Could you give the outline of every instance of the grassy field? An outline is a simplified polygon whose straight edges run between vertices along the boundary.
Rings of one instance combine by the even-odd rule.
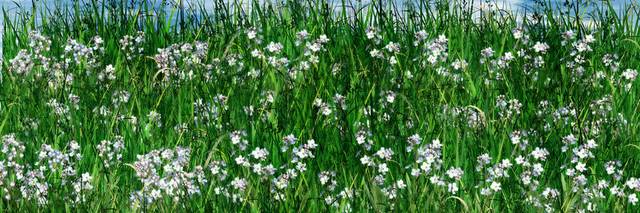
[[[179,4],[169,4],[166,11],[140,1],[82,1],[71,7],[37,5],[13,15],[4,12],[2,67],[0,78],[0,204],[2,211],[47,212],[81,211],[96,212],[125,211],[176,212],[452,212],[635,212],[640,210],[640,108],[637,70],[640,66],[639,8],[629,7],[618,14],[605,4],[588,14],[582,5],[517,14],[499,10],[480,10],[470,2],[418,1],[410,5],[351,2],[298,1],[270,4],[248,1],[227,3],[215,2],[213,11],[195,5],[179,11]]]

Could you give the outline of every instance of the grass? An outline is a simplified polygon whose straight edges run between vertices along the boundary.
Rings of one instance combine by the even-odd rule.
[[[197,3],[180,9],[180,1],[161,9],[144,1],[77,1],[70,7],[41,3],[10,16],[5,10],[0,98],[0,135],[4,135],[0,174],[3,211],[81,211],[294,212],[354,211],[451,212],[498,212],[583,211],[631,212],[639,210],[631,197],[640,192],[634,181],[640,174],[639,89],[632,72],[640,66],[638,8],[632,5],[618,13],[606,2],[590,13],[582,4],[556,9],[549,5],[527,14],[514,14],[501,10],[479,10],[469,2],[421,1],[406,5],[357,2],[295,1],[273,4],[251,1],[213,2],[213,11]],[[185,158],[166,156],[155,162],[153,149],[180,155],[179,146],[191,150]],[[141,42],[123,50],[122,37],[145,34]],[[176,54],[158,55],[173,44],[190,44]],[[274,173],[253,170],[255,165],[273,165]],[[147,197],[159,192],[152,202],[133,199],[136,194]],[[175,188],[157,183],[174,178],[178,182]],[[240,155],[248,160],[249,168],[237,164]],[[310,35],[298,45],[299,33],[304,30]],[[485,165],[476,159],[486,153],[490,158]],[[257,157],[256,147],[268,152],[264,158]],[[364,156],[372,158],[371,166],[362,165]],[[571,30],[575,36],[565,40],[562,34]],[[25,60],[13,59],[24,49]],[[620,196],[610,193],[615,186],[622,191]],[[104,42],[94,49],[96,35]],[[109,65],[114,66],[113,79],[109,79]],[[302,145],[313,139],[318,147]],[[571,168],[585,166],[569,176]],[[482,56],[488,46],[492,56]],[[119,151],[117,142],[122,140],[124,147]],[[385,160],[385,150],[394,152]],[[81,147],[75,152],[72,140]],[[441,34],[447,41],[436,42]],[[22,158],[19,144],[25,145]],[[162,164],[176,165],[174,170]],[[325,34],[329,41],[319,40]],[[308,150],[314,157],[303,155]]]

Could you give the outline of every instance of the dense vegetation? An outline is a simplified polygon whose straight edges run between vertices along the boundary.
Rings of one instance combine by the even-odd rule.
[[[401,5],[382,1],[364,2],[286,1],[282,3],[240,2],[213,2],[213,8],[181,2],[166,2],[165,7],[137,1],[80,1],[69,5],[39,3],[12,16],[4,10],[2,69],[0,73],[0,196],[0,205],[4,211],[185,211],[212,212],[235,211],[320,212],[329,211],[470,212],[503,211],[524,212],[637,211],[640,191],[640,108],[637,70],[640,65],[638,8],[631,6],[617,12],[608,4],[577,3],[558,8],[544,4],[537,10],[514,14],[486,3],[417,1]]]

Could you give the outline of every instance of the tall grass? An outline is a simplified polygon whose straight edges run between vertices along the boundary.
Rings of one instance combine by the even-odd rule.
[[[72,152],[71,140],[80,145],[80,160],[60,164],[74,169],[71,181],[89,184],[91,189],[81,190],[82,201],[73,203],[74,189],[66,181],[62,167],[47,168],[34,182],[48,183],[47,195],[26,191],[29,181],[17,177],[24,174],[7,165],[12,150],[7,148],[0,154],[3,189],[0,205],[5,211],[174,211],[223,212],[227,211],[276,212],[313,211],[500,212],[577,211],[587,209],[596,211],[633,212],[639,208],[628,197],[640,191],[627,182],[640,175],[639,108],[637,82],[623,76],[639,68],[638,7],[631,5],[617,13],[608,2],[589,12],[582,3],[559,9],[547,2],[542,9],[515,14],[505,10],[479,10],[475,1],[418,1],[405,3],[382,1],[286,1],[275,3],[246,0],[212,2],[213,9],[202,4],[163,1],[161,7],[146,1],[105,0],[101,1],[74,1],[71,7],[53,2],[38,2],[12,15],[3,10],[4,22],[2,77],[0,84],[0,135],[14,134],[16,138],[4,137],[3,144],[19,141],[25,146],[24,156],[15,161],[27,171],[37,171],[60,155],[43,154],[43,144],[63,153]],[[141,155],[178,146],[191,149],[183,171],[193,171],[202,166],[207,182],[195,183],[200,193],[163,196],[151,203],[137,202],[132,194],[159,181],[140,178]],[[194,50],[183,50],[171,72],[159,68],[158,50],[176,44],[195,44],[196,40],[208,45],[201,59]],[[100,155],[99,144],[115,144],[120,135],[124,144],[121,160]],[[144,34],[140,55],[123,50],[122,37]],[[275,174],[262,175],[237,163],[239,155],[261,166],[274,165]],[[25,49],[34,65],[24,74],[18,73],[13,61]],[[446,38],[445,58],[430,62],[439,35]],[[302,158],[296,153],[312,138],[319,147],[310,149],[315,158]],[[49,50],[38,53],[33,35],[41,35],[51,42]],[[66,49],[72,39],[89,48],[89,56],[77,56],[77,49]],[[605,170],[608,161],[620,160],[615,172],[625,170],[619,180]],[[504,159],[514,165],[504,169],[509,177],[497,177],[488,170],[505,167]],[[210,169],[224,161],[228,177],[224,178]],[[264,148],[269,154],[261,162],[250,153],[257,148]],[[532,158],[535,147],[549,151],[546,160]],[[317,53],[306,54],[305,43],[321,43]],[[567,171],[584,162],[587,169],[570,176]],[[269,56],[289,59],[285,65],[274,66]],[[576,50],[591,35],[595,42],[586,42],[590,52]],[[487,195],[483,190],[498,182],[502,188]],[[109,65],[115,69],[113,80],[103,80]],[[536,162],[545,170],[532,178],[530,174]],[[238,190],[236,178],[247,180],[246,190]],[[485,153],[492,158],[484,166],[476,159]],[[572,152],[584,148],[590,155],[584,159]],[[278,187],[278,180],[288,173],[287,187]],[[282,44],[282,50],[269,52],[269,43]],[[97,35],[104,41],[100,48],[91,49]],[[622,188],[624,196],[613,195],[610,189],[615,186]],[[509,52],[515,57],[504,66],[499,64]],[[309,37],[297,46],[302,30],[308,31]],[[365,155],[374,160],[375,166],[362,165]],[[379,158],[387,148],[394,153],[390,159]],[[165,168],[157,168],[160,176],[174,175]],[[80,173],[92,176],[89,182],[81,182]],[[38,57],[49,58],[50,66],[43,66]],[[456,181],[453,168],[460,168],[463,173]],[[434,165],[424,163],[426,155],[434,158]],[[415,147],[410,146],[413,135],[420,137]],[[525,156],[527,165],[517,163],[518,156]],[[547,189],[558,189],[558,196],[549,195]],[[564,39],[566,31],[572,31],[575,37]],[[533,180],[527,185],[523,180],[527,173]],[[381,172],[380,164],[387,165],[389,172]],[[315,41],[325,34],[329,42]],[[322,171],[332,171],[334,175],[320,176]],[[489,46],[493,56],[482,55]],[[266,57],[255,57],[254,48]],[[412,169],[419,169],[420,175],[413,176]],[[445,186],[431,179],[438,176]],[[378,59],[373,52],[378,49],[381,55]],[[441,151],[432,144],[442,143]],[[587,179],[581,185],[580,173]],[[187,190],[181,184],[175,191]],[[194,61],[179,59],[194,56]],[[292,137],[298,140],[286,146]],[[589,139],[599,145],[592,148]],[[608,53],[611,61],[602,60]],[[247,148],[240,148],[245,139]],[[328,183],[320,177],[330,177]]]

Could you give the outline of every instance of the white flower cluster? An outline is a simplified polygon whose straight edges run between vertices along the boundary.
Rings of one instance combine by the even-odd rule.
[[[123,52],[127,60],[131,60],[143,54],[144,50],[145,35],[143,31],[138,31],[135,37],[130,35],[126,35],[121,39],[119,40],[120,48]]]
[[[565,32],[563,43],[570,43],[572,48],[573,48],[570,53],[570,57],[566,61],[566,67],[572,71],[572,80],[577,81],[582,78],[586,71],[587,61],[588,57],[592,57],[589,55],[593,50],[591,46],[595,41],[594,35],[589,34],[580,39],[576,40],[576,37],[573,32]]]
[[[101,37],[96,36],[91,39],[89,46],[80,43],[74,39],[69,39],[64,49],[64,60],[66,67],[72,64],[79,65],[77,66],[83,65],[88,69],[86,74],[90,74],[90,71],[99,67],[102,60],[101,58],[104,53],[104,49],[103,45],[104,41]]]
[[[98,157],[102,158],[104,168],[108,169],[113,166],[118,165],[122,158],[122,153],[124,150],[124,138],[121,136],[117,136],[112,140],[103,140],[97,145]]]
[[[158,53],[153,58],[156,63],[162,78],[164,85],[170,85],[170,83],[178,83],[194,79],[198,70],[204,70],[211,66],[210,64],[206,64],[209,47],[207,43],[197,41],[193,43],[174,44],[168,47],[158,49]]]
[[[16,74],[24,76],[30,75],[34,69],[39,68],[45,72],[49,71],[51,64],[51,58],[47,56],[50,50],[51,46],[51,40],[47,37],[42,35],[36,31],[30,31],[29,34],[29,43],[30,51],[25,49],[19,51],[15,57],[9,61],[9,71]],[[34,76],[39,78],[42,73],[38,72]]]
[[[32,201],[40,205],[45,205],[49,203],[49,193],[51,189],[67,189],[72,193],[64,195],[64,199],[69,201],[73,204],[77,204],[86,201],[85,197],[90,194],[93,187],[90,182],[92,178],[90,174],[86,173],[81,175],[78,173],[77,162],[81,159],[79,143],[72,141],[68,144],[66,151],[61,151],[54,148],[51,145],[43,144],[38,152],[37,161],[32,165],[24,161],[25,146],[22,142],[17,140],[14,134],[10,134],[2,137],[2,150],[3,158],[0,162],[0,185],[5,200],[11,200],[17,198],[21,198],[27,201]],[[50,182],[46,177],[50,175],[54,175],[58,176],[60,181],[56,181]]]
[[[145,207],[160,199],[169,198],[175,203],[179,205],[181,200],[200,193],[200,186],[207,184],[203,168],[197,165],[190,173],[188,169],[191,154],[191,150],[187,148],[177,147],[174,149],[164,149],[154,150],[146,154],[137,156],[137,160],[133,165],[137,177],[142,183],[142,188],[132,193],[130,199],[134,208]]]
[[[206,126],[214,126],[217,128],[221,128],[220,124],[219,124],[221,117],[220,117],[223,112],[228,109],[227,103],[228,97],[221,94],[217,94],[219,95],[214,96],[212,101],[206,102],[200,98],[196,100],[193,104],[194,108],[194,122],[197,126],[201,125]]]
[[[303,43],[305,43],[303,54],[297,61],[299,61],[297,66],[295,66],[290,72],[290,74],[294,79],[299,71],[306,71],[317,65],[320,61],[319,53],[326,51],[325,45],[330,41],[326,35],[320,35],[317,39],[313,40],[309,40],[310,34],[305,30],[304,30],[297,33],[296,46],[298,46]]]
[[[319,109],[318,113],[324,116],[329,116],[333,114],[334,114],[334,117],[338,115],[333,113],[335,112],[333,111],[340,110],[346,110],[346,98],[343,96],[339,94],[335,94],[334,98],[333,99],[333,103],[328,103],[319,98],[314,99],[313,106]]]
[[[518,101],[520,100],[515,99],[507,100],[505,95],[501,95],[497,97],[496,103],[496,107],[498,110],[498,114],[501,119],[506,120],[510,120],[514,119],[514,117],[521,114],[521,110],[523,106],[524,105]]]

